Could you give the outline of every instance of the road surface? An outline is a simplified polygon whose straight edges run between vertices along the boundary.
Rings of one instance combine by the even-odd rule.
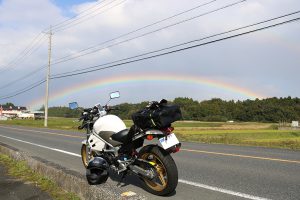
[[[177,187],[176,192],[167,197],[158,197],[148,193],[141,188],[139,179],[134,176],[127,177],[125,184],[122,185],[126,190],[141,194],[151,199],[190,199],[202,199],[206,200],[213,199],[247,199],[262,200],[266,199],[283,200],[300,200],[300,151],[254,147],[244,147],[228,145],[207,144],[191,143],[183,142],[181,151],[172,155],[177,165],[179,172],[179,183]],[[0,142],[13,146],[34,156],[38,156],[68,168],[84,174],[85,172],[81,162],[80,153],[81,142],[84,138],[84,134],[76,132],[68,131],[8,126],[0,125]],[[115,178],[108,180],[117,186],[118,181]]]

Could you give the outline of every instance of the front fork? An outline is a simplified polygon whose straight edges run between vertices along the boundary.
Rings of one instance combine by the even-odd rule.
[[[85,140],[81,143],[85,143],[87,149],[88,161],[91,159],[92,151],[91,153],[91,148],[88,142],[89,136],[90,138],[91,133],[89,128],[87,128],[86,135],[86,140]]]
[[[88,152],[86,152],[88,157],[87,158],[89,161],[91,158],[92,152],[88,142],[86,141],[88,140],[84,140],[81,142],[83,143],[81,144],[86,146],[86,151]]]

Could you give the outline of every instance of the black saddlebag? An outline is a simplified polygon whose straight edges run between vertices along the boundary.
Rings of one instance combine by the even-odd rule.
[[[141,110],[133,114],[132,117],[134,124],[143,129],[158,128],[164,128],[168,127],[174,122],[181,119],[182,117],[180,107],[177,105],[172,105],[162,104],[164,105],[160,105],[153,107],[148,107]]]

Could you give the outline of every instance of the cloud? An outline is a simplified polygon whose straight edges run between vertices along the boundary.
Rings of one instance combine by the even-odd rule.
[[[297,75],[300,71],[298,58],[299,52],[299,22],[288,25],[217,43],[162,57],[80,76],[58,80],[52,80],[50,94],[65,87],[70,87],[76,83],[83,83],[92,79],[103,79],[109,77],[118,77],[141,73],[145,74],[155,72],[160,73],[189,74],[195,76],[203,76],[230,84],[239,86],[267,96],[299,96],[300,94],[295,85],[299,83]],[[202,1],[190,0],[188,4],[178,0],[167,0],[163,1],[155,0],[148,1],[144,0],[112,1],[105,1],[102,5],[109,4],[104,8],[100,9],[100,2],[86,2],[71,6],[59,7],[49,0],[3,0],[0,4],[0,66],[5,66],[12,60],[44,29],[54,24],[52,56],[53,62],[60,58],[73,54],[81,50],[101,43],[138,28],[173,15],[209,1]],[[241,4],[170,27],[131,41],[127,42],[66,62],[52,66],[51,73],[55,74],[92,66],[128,57],[221,32],[294,11],[300,4],[297,0],[276,1],[272,0],[257,1],[247,1]],[[148,84],[141,83],[134,86],[134,94],[131,85],[118,86],[126,96],[122,96],[122,100],[134,102],[138,99],[143,100],[159,98],[166,94],[170,99],[179,96],[188,96],[199,100],[210,98],[215,94],[221,98],[245,99],[247,97],[205,87],[186,85],[172,87],[172,83],[160,87],[158,83],[153,83],[153,88]],[[42,66],[47,64],[48,43],[46,34],[41,47],[13,69],[1,74],[0,86]],[[107,43],[101,47],[135,37],[145,33],[219,8],[237,1],[232,0],[214,1],[209,5],[199,8],[175,18]],[[73,13],[75,16],[90,8],[86,20],[64,30],[55,29],[57,23],[72,18],[65,13]],[[80,99],[86,105],[96,101],[103,93],[118,89],[113,86],[107,86],[90,91],[89,99],[79,93],[71,97]],[[45,77],[45,69],[31,77],[4,89],[0,89],[0,94],[6,94],[21,88]],[[11,99],[22,105],[44,95],[44,87],[39,87],[30,92]],[[60,99],[55,104],[66,104],[67,99]],[[147,87],[151,94],[144,94]]]

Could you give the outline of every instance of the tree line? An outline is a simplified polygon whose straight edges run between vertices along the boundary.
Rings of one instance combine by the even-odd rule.
[[[300,99],[288,97],[284,98],[273,98],[238,101],[228,100],[230,101],[223,100],[219,98],[215,98],[199,102],[190,98],[184,98],[180,97],[174,99],[171,103],[179,105],[181,109],[183,117],[183,120],[215,121],[227,121],[258,122],[274,122],[287,121],[289,122],[295,120],[300,121]],[[124,103],[115,106],[120,109],[112,112],[123,119],[131,119],[132,114],[146,107],[149,102],[136,103],[138,104]],[[49,109],[49,116],[73,117],[77,117],[81,114],[77,111],[71,110],[65,107],[53,107]]]
[[[300,98],[290,98],[292,97],[279,98],[273,97],[273,98],[238,101],[231,100],[227,101],[219,98],[214,98],[209,100],[199,101],[201,102],[189,98],[177,97],[170,103],[179,105],[181,109],[183,117],[183,120],[215,121],[229,121],[254,122],[282,122],[280,121],[290,122],[294,120],[300,121]],[[131,119],[132,114],[146,107],[149,102],[136,103],[138,104],[124,103],[114,106],[119,109],[112,112],[123,119]],[[67,117],[74,118],[80,116],[80,110],[72,110],[67,107],[49,107],[49,116],[56,117]],[[10,105],[14,104],[8,103]]]

